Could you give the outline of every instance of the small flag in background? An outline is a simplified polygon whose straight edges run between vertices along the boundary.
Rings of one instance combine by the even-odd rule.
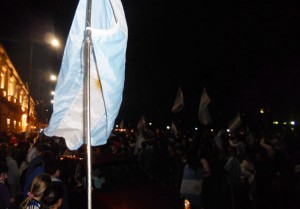
[[[174,122],[172,120],[172,124],[171,129],[173,132],[176,137],[178,133],[178,130]]]
[[[105,144],[113,128],[122,100],[125,75],[125,58],[128,35],[127,25],[122,4],[120,0],[94,0],[92,4],[91,13],[91,39],[90,80],[90,117],[91,139],[91,145],[94,146]],[[83,54],[84,40],[84,36],[86,28],[86,13],[87,0],[80,0],[76,11],[66,44],[61,67],[55,91],[53,113],[50,120],[49,125],[45,130],[45,134],[49,136],[57,136],[65,138],[67,146],[71,151],[77,149],[85,142],[84,138],[84,96],[85,92],[83,91],[84,83],[84,59]]]
[[[138,122],[137,125],[137,129],[140,130],[144,129],[146,126],[146,121],[144,116],[141,116],[141,117]]]
[[[198,116],[199,116],[199,120],[202,124],[206,125],[212,122],[212,120],[209,112],[208,105],[211,101],[206,91],[206,88],[204,88],[203,91],[200,101]]]
[[[172,108],[172,112],[175,113],[179,112],[183,109],[184,105],[184,101],[183,94],[180,87],[179,87],[175,100],[175,101]]]
[[[242,122],[241,119],[239,112],[234,119],[228,124],[228,128],[230,131],[234,131],[239,125],[241,125]]]
[[[124,120],[123,118],[120,122],[119,127],[120,129],[124,129]]]

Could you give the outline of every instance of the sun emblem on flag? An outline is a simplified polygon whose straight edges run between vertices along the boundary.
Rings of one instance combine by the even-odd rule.
[[[99,78],[95,78],[94,81],[94,85],[93,85],[96,90],[100,92],[102,91],[102,87],[101,82]]]

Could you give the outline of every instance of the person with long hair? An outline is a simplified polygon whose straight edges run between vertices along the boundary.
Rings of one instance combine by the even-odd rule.
[[[27,197],[22,203],[21,202],[20,209],[40,209],[41,207],[41,202],[40,202],[43,196],[44,192],[48,186],[51,182],[51,177],[50,175],[45,173],[41,173],[41,174],[36,175],[32,182],[30,188],[29,192],[27,193]]]
[[[199,209],[202,207],[202,203],[201,199],[203,180],[204,176],[203,171],[203,167],[199,158],[199,146],[196,145],[198,144],[193,144],[193,145],[187,154],[187,160],[183,170],[183,174],[182,178],[180,191],[183,196],[189,200],[191,207],[191,209]]]

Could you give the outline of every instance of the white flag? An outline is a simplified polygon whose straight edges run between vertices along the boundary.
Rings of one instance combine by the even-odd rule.
[[[183,94],[180,87],[179,87],[175,100],[175,101],[172,108],[172,112],[175,113],[179,112],[183,109],[184,105],[184,101]]]
[[[120,122],[119,127],[120,129],[124,129],[124,120],[123,118]]]
[[[144,116],[141,116],[141,117],[138,122],[137,125],[137,129],[140,130],[144,129],[146,126],[146,121]]]
[[[241,119],[239,112],[234,119],[228,124],[228,128],[230,131],[234,131],[239,125],[241,125],[242,122]]]
[[[173,132],[176,137],[178,133],[178,130],[174,122],[172,120],[172,124],[171,129]]]
[[[128,35],[127,25],[122,4],[120,0],[94,0],[92,4],[91,13],[91,37],[92,37],[90,61],[90,111],[91,145],[94,146],[105,144],[113,128],[122,101],[125,75],[125,58]],[[57,136],[65,138],[67,146],[71,151],[77,149],[85,142],[84,137],[84,81],[84,61],[83,50],[86,27],[86,13],[87,0],[80,0],[77,8],[66,44],[61,67],[55,92],[53,111],[49,125],[45,130],[45,134],[49,136]]]
[[[208,107],[208,105],[211,101],[210,98],[209,98],[205,88],[204,87],[203,92],[200,101],[198,116],[199,116],[199,121],[205,125],[206,125],[212,122]]]

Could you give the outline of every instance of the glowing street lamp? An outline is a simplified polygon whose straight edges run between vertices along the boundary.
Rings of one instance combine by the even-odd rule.
[[[52,36],[52,37],[48,43],[48,41],[45,43],[46,42],[41,42],[33,40],[30,41],[30,59],[29,72],[28,89],[28,105],[27,120],[27,124],[30,125],[29,119],[30,115],[30,106],[31,88],[32,72],[33,54],[34,44],[36,43],[40,44],[47,44],[47,43],[56,48],[58,48],[60,45],[59,41]]]
[[[59,47],[60,46],[60,42],[56,39],[52,39],[51,42],[50,42],[53,47]]]
[[[57,76],[53,74],[50,75],[50,80],[52,81],[56,81],[57,80]]]

